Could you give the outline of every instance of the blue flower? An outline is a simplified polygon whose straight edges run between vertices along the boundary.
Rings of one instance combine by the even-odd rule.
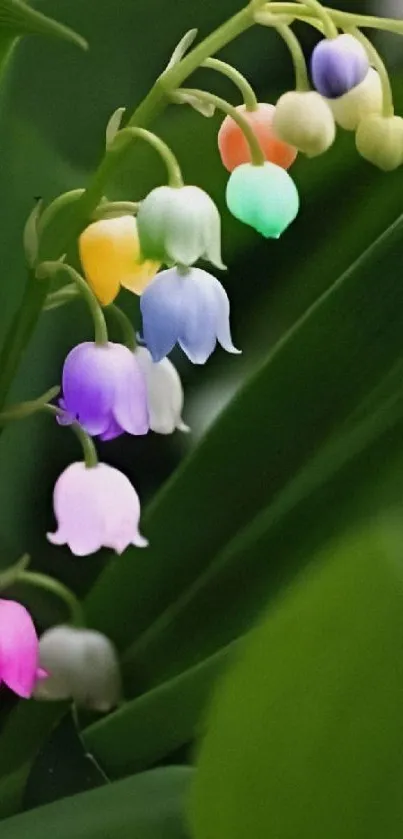
[[[179,272],[175,267],[159,273],[151,282],[141,297],[140,302],[143,324],[143,334],[145,343],[155,363],[167,356],[177,342],[191,361],[196,364],[204,364],[214,350],[217,340],[227,352],[238,353],[232,342],[229,321],[229,302],[228,297],[221,283],[213,276],[197,267],[184,272]]]
[[[324,96],[330,99],[337,98],[345,94],[361,83],[365,78],[369,69],[369,60],[365,50],[361,43],[352,34],[343,34],[333,39],[324,39],[320,41],[313,51],[311,62],[311,69],[312,77],[316,90]]]

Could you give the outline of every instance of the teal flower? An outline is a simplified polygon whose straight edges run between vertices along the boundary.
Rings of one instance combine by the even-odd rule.
[[[296,217],[299,209],[299,198],[297,188],[288,173],[282,168],[271,162],[267,162],[260,166],[249,164],[244,164],[238,167],[233,171],[227,184],[226,197],[227,205],[230,211],[236,218],[255,229],[266,238],[278,238]]]

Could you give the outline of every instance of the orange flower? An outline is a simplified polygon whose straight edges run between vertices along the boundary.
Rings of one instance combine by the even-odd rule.
[[[273,118],[275,111],[275,107],[267,103],[260,103],[256,110],[247,110],[244,104],[236,108],[251,126],[261,146],[267,161],[274,163],[287,170],[296,159],[297,149],[280,139],[275,133],[273,127]],[[251,159],[249,147],[242,131],[232,118],[227,116],[221,125],[218,135],[218,145],[223,165],[231,172],[241,164],[250,163]]]

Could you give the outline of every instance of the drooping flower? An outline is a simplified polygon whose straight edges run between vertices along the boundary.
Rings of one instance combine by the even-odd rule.
[[[247,110],[244,104],[236,108],[248,122],[252,128],[264,153],[266,160],[288,169],[296,159],[297,149],[278,138],[273,129],[273,119],[275,111],[275,106],[268,103],[259,103],[255,110]],[[218,146],[223,165],[231,172],[242,164],[251,162],[251,156],[249,146],[241,129],[230,116],[226,116],[219,130],[218,137]]]
[[[39,662],[39,649],[38,640],[34,624],[27,610],[20,603],[10,600],[0,599],[0,683],[4,683],[15,693],[22,698],[28,698],[32,695],[37,678],[41,676],[38,666]]]
[[[68,355],[64,364],[62,381],[63,395],[60,405],[66,413],[66,417],[60,420],[63,425],[76,421],[92,436],[98,436],[103,440],[110,440],[125,432],[135,435],[142,435],[147,433],[149,426],[145,380],[137,360],[133,353],[123,345],[112,343],[103,346],[90,342],[84,342],[73,349]]]
[[[340,97],[361,83],[366,77],[369,67],[369,60],[365,48],[352,34],[342,34],[335,38],[321,40],[313,51],[311,61],[311,72],[314,85],[318,92],[329,99]]]
[[[363,118],[371,114],[381,114],[383,105],[383,96],[382,87],[379,75],[375,69],[371,67],[368,72],[363,81],[344,95],[335,99],[329,99],[328,103],[332,111],[337,124],[345,130],[355,131]]]
[[[137,494],[128,479],[117,469],[102,463],[90,468],[82,462],[75,462],[66,468],[57,480],[54,491],[54,511],[58,526],[56,533],[48,533],[47,537],[52,544],[59,545],[67,544],[74,555],[86,556],[96,552],[102,547],[110,548],[120,555],[131,543],[137,547],[146,547],[148,543],[139,532],[140,504]]]
[[[396,116],[386,117],[374,114],[364,118],[359,124],[356,135],[356,147],[361,156],[384,171],[393,171],[403,163],[403,118]]]
[[[119,291],[121,286],[137,294],[141,294],[144,289],[159,269],[160,263],[142,258],[136,220],[131,216],[124,216],[116,218],[99,220],[89,225],[79,237],[79,253],[84,272],[89,284],[102,305],[107,305],[113,302]]]
[[[146,258],[163,262],[169,265],[176,263],[183,266],[191,266],[200,258],[204,258],[219,268],[224,268],[221,256],[221,223],[218,209],[206,192],[195,186],[172,187],[164,186],[152,190],[141,204],[137,220],[142,252]]]
[[[292,179],[284,169],[273,163],[266,162],[263,166],[244,164],[236,168],[232,173],[227,184],[226,195],[227,206],[232,214],[241,221],[257,230],[260,234],[268,238],[278,238],[296,217],[299,207],[299,198],[297,189]]]
[[[189,432],[189,428],[182,420],[182,412],[184,400],[182,384],[177,370],[167,357],[158,362],[153,361],[148,349],[144,347],[137,347],[135,354],[146,381],[149,415],[150,429],[159,434],[171,434],[177,429],[183,432]]]
[[[150,284],[142,296],[140,302],[143,324],[143,334],[145,343],[150,352],[154,362],[160,362],[173,348],[177,342],[191,361],[196,364],[204,364],[213,351],[218,341],[225,350],[231,353],[238,353],[232,342],[229,321],[229,302],[228,297],[221,283],[213,276],[197,267],[182,273],[174,268],[159,273]]]
[[[317,156],[327,151],[334,142],[336,131],[334,117],[327,101],[316,91],[301,92],[297,91],[291,91],[281,96],[277,103],[273,121],[274,130],[280,138],[294,146],[309,157]]]
[[[53,700],[73,699],[77,705],[101,712],[107,712],[119,703],[122,691],[120,669],[116,650],[111,641],[102,633],[92,630],[60,625],[49,629],[40,637],[39,648],[40,665],[49,673],[46,680],[38,682],[34,694],[36,699]]]

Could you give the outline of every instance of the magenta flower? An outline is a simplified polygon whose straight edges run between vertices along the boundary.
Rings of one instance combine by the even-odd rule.
[[[0,681],[7,685],[14,693],[23,698],[28,698],[32,695],[37,679],[43,676],[43,672],[38,670],[39,652],[39,644],[34,624],[27,610],[20,603],[10,600],[0,599]]]
[[[85,342],[75,347],[68,355],[64,363],[62,384],[63,388],[63,398],[59,404],[66,412],[66,417],[59,420],[63,425],[76,421],[92,436],[98,436],[103,440],[110,440],[126,432],[133,435],[142,435],[148,433],[149,427],[146,387],[144,377],[136,357],[129,349],[120,344],[110,343],[104,346],[89,342]]]
[[[81,461],[72,464],[61,474],[56,483],[54,491],[54,510],[58,525],[56,532],[47,534],[49,541],[56,545],[68,545],[73,554],[80,556],[86,556],[96,552],[102,547],[108,547],[120,554],[131,544],[140,547],[146,547],[148,543],[139,532],[140,504],[137,494],[125,475],[111,466],[101,463],[89,468]]]

